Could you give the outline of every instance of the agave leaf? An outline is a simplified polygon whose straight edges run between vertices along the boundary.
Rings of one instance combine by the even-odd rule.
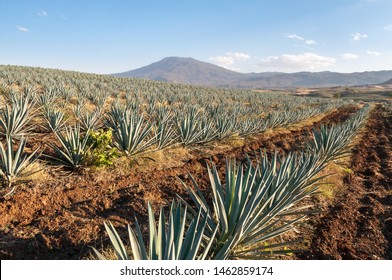
[[[106,260],[106,258],[98,251],[93,247],[92,248],[94,252],[97,256],[99,260]]]
[[[304,238],[299,238],[301,239],[292,240],[285,242],[275,243],[264,245],[253,247],[246,249],[240,249],[236,250],[235,255],[237,257],[249,253],[256,253],[256,254],[260,251],[281,247],[287,246],[299,243],[304,241]],[[273,252],[271,249],[269,252]]]
[[[146,260],[148,259],[146,247],[142,238],[142,235],[140,227],[138,222],[135,216],[135,223],[137,239],[139,248],[140,248],[139,253],[141,257],[141,260]]]
[[[113,244],[116,254],[118,259],[123,260],[128,260],[130,259],[126,251],[126,249],[121,239],[113,225],[109,221],[109,227],[105,222],[104,224],[106,231],[108,234],[112,244]]]
[[[148,204],[148,208],[149,226],[149,238],[150,254],[150,259],[155,260],[157,260],[159,255],[158,249],[159,250],[158,244],[158,240],[155,222],[155,219],[153,209],[151,204],[149,202]]]
[[[164,215],[164,210],[162,206],[159,214],[158,233],[157,237],[158,259],[163,259],[163,255],[165,251],[166,247],[166,233],[165,224],[166,226]]]

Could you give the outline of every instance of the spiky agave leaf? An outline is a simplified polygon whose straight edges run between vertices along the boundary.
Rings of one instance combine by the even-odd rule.
[[[7,104],[2,108],[0,110],[0,135],[5,138],[18,139],[26,135],[30,132],[33,126],[28,126],[34,115],[33,107],[35,103],[33,95],[29,94],[25,96],[15,93],[11,95],[11,104]]]
[[[338,159],[345,156],[349,153],[350,146],[349,144],[355,136],[362,125],[367,116],[370,107],[366,106],[361,109],[350,118],[344,122],[340,124],[328,127],[329,126],[323,126],[318,130],[313,129],[313,141],[309,145],[310,149],[317,152],[324,161],[328,162],[332,160]]]
[[[55,151],[57,157],[53,157],[49,156],[47,157],[51,158],[65,166],[66,166],[72,169],[76,169],[82,166],[85,156],[88,151],[90,147],[88,144],[88,137],[84,137],[81,132],[80,125],[78,125],[72,128],[66,127],[64,132],[56,132],[55,134],[61,145],[60,147],[53,144],[49,143],[50,147]],[[88,130],[86,134],[88,134]]]
[[[200,115],[195,107],[190,107],[187,111],[176,114],[176,123],[177,133],[179,136],[180,140],[184,145],[188,145],[196,143],[199,143],[200,138],[204,131],[200,128],[201,124],[201,120]]]
[[[204,259],[208,258],[210,249],[215,237],[216,231],[212,233],[211,238],[206,242],[202,242],[207,222],[207,215],[202,215],[200,211],[197,216],[191,218],[188,225],[187,220],[187,207],[184,208],[181,204],[173,202],[170,209],[168,220],[167,221],[162,207],[160,211],[158,223],[155,219],[152,206],[148,203],[149,231],[149,239],[148,250],[143,240],[139,224],[137,220],[135,222],[135,230],[128,225],[128,231],[132,254],[134,260],[185,260]],[[105,222],[105,227],[115,251],[118,259],[124,260],[131,259],[124,244],[112,224],[109,227]],[[104,259],[103,255],[94,249],[99,259]]]
[[[27,139],[22,137],[19,143],[18,147],[16,151],[14,151],[14,146],[11,138],[6,139],[7,146],[5,148],[0,141],[0,175],[4,184],[8,187],[10,187],[14,184],[20,179],[31,175],[40,170],[32,171],[26,171],[36,160],[35,156],[38,150],[38,148],[29,155],[23,154],[26,145]],[[7,195],[13,192],[13,188]]]
[[[45,107],[44,111],[44,115],[43,117],[46,124],[46,128],[53,132],[55,132],[62,129],[61,128],[66,124],[65,113],[62,111],[50,106],[51,107]]]
[[[173,130],[173,126],[171,123],[167,122],[160,122],[155,128],[155,135],[158,148],[158,149],[162,149],[172,144],[177,138],[175,131]]]
[[[272,162],[264,161],[267,166],[254,166],[249,163],[247,167],[241,164],[237,166],[235,162],[227,161],[226,166],[226,183],[222,185],[216,167],[213,163],[211,169],[208,165],[208,170],[213,196],[213,211],[208,211],[214,215],[209,216],[210,233],[215,227],[219,228],[217,236],[217,245],[213,250],[215,259],[225,259],[240,247],[251,247],[258,243],[274,238],[292,229],[294,225],[304,218],[305,214],[299,215],[296,211],[292,216],[299,216],[285,222],[287,211],[305,197],[316,190],[310,186],[317,181],[312,177],[322,169],[316,158],[298,157],[292,155],[281,159],[276,156]],[[195,184],[196,192],[187,186],[187,190],[198,209],[209,209],[206,199]],[[236,252],[236,257],[240,257],[240,253]],[[302,213],[307,213],[305,209]]]
[[[101,112],[97,110],[92,111],[94,112],[83,111],[83,112],[80,111],[76,113],[76,112],[74,113],[78,114],[76,117],[81,126],[81,129],[84,131],[95,130],[98,128],[98,124],[101,117]]]
[[[218,132],[215,126],[215,125],[214,121],[209,119],[209,118],[204,115],[202,115],[200,124],[200,128],[201,133],[197,141],[195,142],[200,143],[205,143],[209,142],[218,138]]]
[[[229,116],[221,115],[217,115],[215,118],[215,124],[217,132],[218,136],[217,134],[218,139],[223,139],[232,136],[234,133],[234,131],[233,131],[236,126],[236,120],[233,118]]]
[[[122,151],[127,155],[131,156],[142,152],[146,150],[155,143],[155,136],[149,137],[152,129],[152,124],[147,121],[145,121],[143,116],[138,116],[134,114],[126,114],[124,118],[120,117],[117,124],[113,121],[110,126],[113,130],[113,135],[117,148]]]

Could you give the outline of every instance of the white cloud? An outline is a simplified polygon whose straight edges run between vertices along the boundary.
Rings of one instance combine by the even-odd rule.
[[[246,60],[250,58],[250,55],[248,55],[242,52],[237,52],[233,53],[230,52],[226,54],[235,58],[235,60],[241,61]]]
[[[221,56],[210,57],[209,60],[215,63],[220,66],[225,67],[226,67],[233,64],[237,61],[242,61],[246,60],[250,58],[250,55],[248,55],[242,52],[227,52],[225,55]]]
[[[289,54],[285,54],[278,56],[270,56],[263,59],[261,61],[259,64],[260,67],[266,67],[279,69],[286,70],[314,70],[327,67],[333,65],[336,61],[336,59],[332,57],[327,57],[312,53],[304,53],[296,55]]]
[[[343,54],[341,55],[342,59],[349,60],[359,59],[358,58],[360,57],[356,54],[348,53]]]
[[[291,34],[287,35],[287,39],[288,38],[292,39],[305,40],[304,38],[295,34]]]
[[[288,37],[286,38],[293,39],[302,41],[307,45],[313,45],[317,44],[317,42],[313,40],[309,39],[305,39],[305,38],[300,36],[296,34],[290,34],[286,36]]]
[[[380,52],[374,51],[370,51],[370,50],[366,52],[368,55],[375,56],[379,56],[382,54]]]
[[[30,30],[28,29],[27,28],[16,25],[16,27],[19,31],[23,32],[27,32]]]
[[[305,44],[309,45],[313,45],[317,44],[316,41],[312,40],[305,40]]]
[[[213,57],[210,57],[209,60],[221,66],[226,66],[230,65],[234,63],[234,59],[232,57],[228,56],[217,56]]]
[[[37,15],[42,17],[43,16],[47,16],[47,13],[45,11],[41,11],[38,13],[39,14]]]
[[[352,36],[352,40],[357,41],[359,41],[368,37],[368,35],[366,34],[362,34],[357,32],[357,33],[350,35]]]
[[[392,24],[391,24],[384,26],[384,28],[383,29],[387,31],[392,31]]]

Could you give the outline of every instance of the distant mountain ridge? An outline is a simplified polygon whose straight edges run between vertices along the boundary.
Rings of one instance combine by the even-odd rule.
[[[168,57],[159,61],[137,69],[121,73],[112,74],[115,76],[142,78],[146,79],[186,84],[219,87],[248,88],[274,88],[297,87],[320,87],[343,86],[361,85],[378,84],[382,83],[389,79],[392,79],[392,70],[359,72],[351,73],[341,73],[325,71],[323,72],[306,72],[288,73],[274,72],[252,73],[238,73],[213,64],[200,61],[192,58],[174,57]]]
[[[392,85],[392,78],[388,80],[380,84],[383,85]]]

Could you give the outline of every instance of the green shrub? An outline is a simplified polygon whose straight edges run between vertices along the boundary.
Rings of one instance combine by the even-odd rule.
[[[87,137],[87,144],[90,148],[86,156],[86,161],[87,165],[103,166],[112,165],[113,163],[113,159],[119,156],[118,150],[112,146],[112,131],[110,130],[105,131],[101,129],[97,131],[91,130]]]

